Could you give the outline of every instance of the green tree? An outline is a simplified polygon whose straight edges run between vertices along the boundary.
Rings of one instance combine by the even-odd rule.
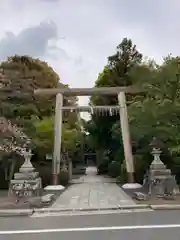
[[[138,52],[135,46],[130,39],[124,38],[121,43],[117,46],[116,51],[114,55],[108,57],[108,62],[104,69],[102,73],[99,74],[98,78],[95,83],[95,87],[99,87],[108,86],[112,87],[117,86],[126,86],[134,84],[133,80],[131,77],[130,73],[135,66],[141,63],[142,58],[142,54]],[[111,116],[108,113],[107,116],[96,116],[92,115],[91,123],[88,124],[87,128],[90,133],[93,137],[95,142],[98,143],[97,148],[100,149],[106,149],[108,148],[114,151],[115,148],[119,147],[119,143],[121,146],[120,137],[118,143],[112,137],[112,126],[119,120],[119,116]],[[96,105],[117,105],[118,103],[117,96],[92,96],[90,102],[91,104]],[[128,101],[132,99],[132,96],[128,95]]]
[[[142,159],[138,163],[140,170],[139,175],[142,181],[143,174],[152,160],[152,156],[150,154],[149,144],[154,136],[161,140],[164,144],[162,159],[171,169],[175,169],[175,165],[180,164],[180,161],[175,156],[179,156],[180,136],[179,132],[180,128],[179,116],[180,112],[179,90],[180,88],[178,75],[176,75],[177,71],[177,64],[178,58],[175,58],[168,56],[161,65],[159,65],[149,62],[140,66],[133,70],[134,78],[138,75],[142,85],[146,91],[143,97],[135,98],[133,102],[128,106],[129,120],[132,142],[135,143],[135,147],[134,154],[139,156],[140,154]],[[119,139],[121,136],[119,123],[117,122],[113,127],[112,131],[115,139]]]
[[[104,69],[102,73],[100,73],[95,83],[95,87],[105,87],[111,86],[109,87],[122,86],[128,86],[134,84],[136,80],[131,78],[130,73],[134,67],[135,67],[141,63],[142,59],[142,54],[138,52],[137,48],[136,50],[136,45],[133,45],[131,39],[124,38],[121,43],[117,46],[116,51],[117,52],[113,55],[108,57],[108,62]],[[90,101],[94,104],[110,105],[117,104],[117,96],[112,96],[107,98],[106,96],[93,96]]]
[[[48,116],[52,114],[54,110],[54,99],[50,99],[46,97],[35,98],[33,94],[34,89],[39,88],[48,88],[57,87],[59,82],[59,78],[52,68],[47,65],[47,63],[43,62],[38,59],[34,59],[30,57],[26,56],[12,56],[14,57],[9,57],[7,61],[1,63],[0,67],[2,72],[3,76],[0,81],[2,83],[1,92],[1,114],[9,119],[15,120],[19,123],[24,122],[30,120],[32,116],[36,116],[41,119],[44,116]],[[5,83],[3,83],[3,79],[6,79]]]
[[[149,144],[154,136],[162,140],[164,147],[162,157],[163,161],[171,168],[175,168],[174,166],[180,165],[180,149],[179,125],[180,88],[180,76],[177,72],[177,62],[179,62],[179,57],[174,57],[170,56],[166,57],[161,65],[156,64],[156,62],[151,60],[142,61],[142,55],[138,53],[134,54],[132,48],[132,53],[129,58],[125,57],[130,51],[126,50],[124,55],[122,50],[128,49],[126,43],[129,42],[125,40],[124,47],[120,44],[119,46],[121,50],[115,55],[107,59],[110,61],[99,76],[95,84],[97,87],[104,86],[117,86],[137,84],[144,90],[144,92],[134,95],[127,94],[127,99],[130,129],[136,166],[138,169],[138,179],[142,180],[143,175],[152,159],[150,152]],[[111,160],[123,159],[123,148],[121,138],[121,132],[119,120],[119,117],[103,117],[93,116],[87,127],[91,136],[98,144],[95,146],[99,149],[111,149],[113,153]],[[102,96],[98,97],[91,97],[91,104],[99,104],[106,105],[117,104],[117,98],[113,97],[106,98]],[[176,167],[176,174],[178,169],[180,169]],[[130,57],[133,56],[134,60]],[[129,59],[129,62],[125,59]]]
[[[51,97],[47,96],[33,96],[34,89],[41,88],[46,88],[69,87],[61,83],[58,75],[47,63],[40,60],[32,58],[28,56],[20,56],[16,55],[8,58],[7,61],[2,62],[0,66],[0,107],[1,115],[5,117],[22,128],[27,135],[32,139],[34,136],[35,139],[34,143],[37,143],[36,148],[44,146],[45,150],[48,139],[52,139],[53,135],[53,131],[51,131],[51,126],[50,122],[53,117],[55,113],[55,96]],[[68,112],[69,113],[64,113],[63,120],[64,122],[68,122],[71,128],[75,128],[77,120],[77,114]],[[77,97],[64,97],[64,101],[63,103],[65,106],[70,105],[77,105]],[[36,138],[34,135],[34,131],[38,129],[36,136]],[[44,127],[47,131],[45,134]]]
[[[45,153],[49,153],[53,152],[54,140],[54,120],[53,116],[48,118],[44,118],[43,120],[38,120],[34,122],[34,135],[32,139],[32,141],[37,148],[41,149],[41,151]],[[65,151],[75,152],[76,148],[80,141],[80,136],[81,132],[80,132],[75,128],[70,128],[72,127],[68,123],[64,123],[62,126],[62,149],[67,150]]]
[[[56,87],[64,88],[68,86],[61,83],[58,75],[46,62],[27,56],[18,56],[16,55],[9,58],[0,64],[0,115],[12,123],[13,126],[17,126],[31,141],[34,155],[33,155],[32,160],[38,169],[42,178],[47,172],[48,177],[48,181],[50,181],[51,163],[44,161],[46,154],[52,153],[54,140],[54,128],[53,126],[55,110],[55,96],[50,97],[48,96],[34,96],[34,90],[38,88],[58,88]],[[79,136],[80,134],[78,122],[77,113],[69,111],[67,112],[63,112],[63,133],[62,142],[63,148],[67,149],[73,153],[79,149],[77,146],[80,140]],[[0,140],[1,154],[8,150],[9,154],[13,153],[15,149],[19,149],[19,139],[24,144],[26,140],[22,138],[18,139],[10,135],[4,139],[2,143]],[[77,105],[77,97],[63,97],[63,106],[73,106]],[[7,157],[4,162],[7,163]],[[46,167],[46,173],[43,171]]]

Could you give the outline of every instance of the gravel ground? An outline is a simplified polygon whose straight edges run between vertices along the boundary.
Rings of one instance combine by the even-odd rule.
[[[56,200],[71,184],[68,184],[63,191],[43,191],[42,196],[50,193],[54,194],[53,200],[52,200],[50,204],[42,204],[41,201],[41,197],[34,197],[26,199],[25,198],[21,199],[20,199],[18,203],[16,203],[16,198],[10,197],[8,197],[8,190],[0,190],[0,209],[31,209],[35,207],[36,208],[46,208],[51,206]],[[78,179],[78,178],[83,175],[75,175],[74,174],[73,179]]]
[[[45,195],[49,193],[55,194],[54,195],[53,199],[50,204],[45,204],[41,203],[41,197],[40,197],[22,198],[18,200],[20,201],[16,203],[16,198],[14,197],[8,197],[7,194],[0,194],[0,209],[31,209],[35,207],[36,208],[45,208],[51,206],[56,200],[63,192],[64,191],[68,188],[68,186],[62,191],[44,191],[42,195]]]
[[[134,199],[137,204],[143,204],[156,205],[169,204],[173,205],[180,204],[180,196],[178,196],[173,200],[167,200],[160,198],[151,198],[145,201],[139,201]]]
[[[134,189],[129,190],[129,189],[124,190],[129,196],[133,198],[134,201],[138,204],[148,204],[152,205],[156,204],[154,205],[170,204],[180,204],[180,195],[178,195],[173,199],[169,200],[162,198],[155,197],[151,196],[149,196],[147,200],[136,200],[134,197],[134,193],[137,192],[141,192],[147,195],[147,190],[142,187],[142,188],[134,190]]]

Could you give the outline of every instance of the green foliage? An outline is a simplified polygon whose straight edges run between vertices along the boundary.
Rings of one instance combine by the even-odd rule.
[[[140,86],[145,91],[134,95],[126,94],[128,109],[129,120],[131,136],[135,161],[136,177],[138,181],[142,181],[144,173],[152,160],[149,145],[154,136],[162,140],[165,146],[163,150],[162,159],[166,164],[178,174],[174,169],[174,166],[179,166],[180,144],[180,76],[177,64],[180,60],[180,57],[174,57],[170,56],[166,57],[161,65],[156,64],[155,60],[150,60],[142,61],[142,55],[136,50],[136,46],[132,44],[131,40],[125,39],[118,45],[116,54],[112,56],[108,57],[108,62],[102,73],[100,73],[95,84],[96,87],[107,86],[124,86],[136,84]],[[122,161],[124,158],[122,140],[119,117],[101,116],[92,116],[86,127],[90,134],[91,142],[98,143],[96,146],[97,149],[105,150],[109,149],[112,152],[111,161]],[[95,96],[91,97],[91,104],[98,105],[117,105],[117,97]],[[175,164],[173,158],[178,159]],[[121,175],[125,174],[122,171]]]
[[[53,119],[52,117],[48,117],[50,118],[45,118],[41,120],[39,120],[39,119],[33,122],[34,128],[32,139],[34,146],[40,150],[46,153],[51,153],[53,150],[54,136]]]
[[[69,176],[68,171],[61,171],[59,178],[59,182],[62,184],[60,185],[67,186],[69,182]]]
[[[27,56],[20,56],[16,55],[11,57],[10,57],[5,61],[0,64],[0,114],[14,123],[21,127],[31,140],[32,140],[33,146],[39,156],[43,154],[52,153],[54,138],[54,127],[53,125],[55,109],[55,96],[51,97],[47,96],[34,96],[34,89],[41,88],[45,88],[68,87],[68,86],[61,83],[58,75],[46,62]],[[76,113],[65,112],[63,116],[63,136],[62,143],[64,148],[72,151],[76,151],[76,146],[79,142],[79,134],[80,134],[78,121]],[[64,97],[63,105],[77,105],[77,97]]]
[[[117,46],[117,52],[113,55],[108,58],[108,62],[104,69],[102,73],[99,74],[98,78],[95,83],[95,87],[112,86],[125,86],[133,84],[132,80],[133,80],[130,76],[130,72],[136,65],[140,63],[142,59],[142,55],[137,50],[135,46],[130,39],[124,38],[122,42]],[[87,131],[92,135],[93,141],[96,148],[105,149],[107,148],[113,150],[115,153],[119,148],[119,144],[122,145],[121,138],[117,139],[112,136],[112,129],[114,124],[119,120],[119,116],[96,116],[92,115],[92,119],[86,126]],[[118,101],[116,96],[92,96],[90,102],[94,105],[117,105]],[[133,97],[128,96],[129,100]]]
[[[63,125],[62,134],[62,148],[64,148],[66,150],[70,152],[74,152],[78,149],[77,148],[80,144],[81,139],[81,135],[82,133],[77,129],[73,128],[75,129],[70,128],[67,124],[65,125]]]
[[[34,134],[32,138],[32,141],[35,147],[39,149],[45,153],[49,153],[53,152],[54,140],[54,117],[48,117],[50,118],[45,118],[42,120],[37,120],[33,122],[34,126]],[[79,129],[71,128],[67,123],[62,125],[62,148],[64,151],[68,151],[69,153],[73,153],[77,151],[77,147],[80,143],[81,137],[81,132],[77,131]]]
[[[108,166],[108,174],[112,177],[117,177],[121,175],[121,163],[120,162],[116,162],[115,161],[111,162]]]
[[[14,57],[9,57],[7,61],[1,63],[0,67],[2,74],[0,79],[0,83],[3,83],[1,90],[0,100],[1,114],[9,119],[18,122],[20,125],[24,119],[31,121],[31,117],[35,115],[42,119],[45,116],[50,116],[54,111],[54,97],[50,99],[47,97],[35,97],[33,94],[34,89],[41,88],[50,88],[57,87],[59,83],[59,78],[52,68],[48,66],[46,62],[41,61],[38,59],[34,59],[28,56],[12,56]],[[4,84],[4,79],[7,81]]]

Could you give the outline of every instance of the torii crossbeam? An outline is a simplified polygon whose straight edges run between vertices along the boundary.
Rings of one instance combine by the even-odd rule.
[[[82,96],[101,95],[116,95],[121,92],[132,93],[137,93],[142,91],[138,85],[131,85],[133,86],[121,87],[106,87],[82,88],[52,88],[38,89],[34,90],[34,93],[40,95],[55,95],[59,93],[65,96]]]
[[[130,137],[128,121],[128,118],[126,102],[125,93],[137,93],[143,91],[137,86],[129,86],[127,87],[111,87],[89,88],[65,88],[43,89],[37,89],[33,92],[37,95],[56,95],[56,99],[55,122],[55,132],[54,143],[53,166],[53,184],[56,185],[58,184],[59,180],[58,181],[60,170],[61,148],[62,121],[63,101],[63,96],[81,96],[104,95],[118,95],[119,109],[120,119],[122,135],[124,149],[124,153],[126,166],[128,181],[130,183],[134,183],[134,165]],[[69,111],[71,108],[69,106]]]

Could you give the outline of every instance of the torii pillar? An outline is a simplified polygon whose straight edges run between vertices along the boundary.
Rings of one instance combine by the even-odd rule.
[[[52,172],[52,179],[53,185],[58,185],[59,181],[60,168],[61,152],[61,148],[62,130],[62,115],[63,99],[63,95],[60,93],[59,92],[56,96],[56,104],[55,113],[54,130],[54,150],[53,155]]]
[[[124,152],[125,161],[127,174],[128,183],[134,183],[134,162],[133,158],[131,142],[130,137],[130,133],[128,121],[128,117],[126,101],[125,93],[124,92],[120,92],[118,95],[118,100],[120,108],[119,114],[120,116],[120,121],[122,136]]]

